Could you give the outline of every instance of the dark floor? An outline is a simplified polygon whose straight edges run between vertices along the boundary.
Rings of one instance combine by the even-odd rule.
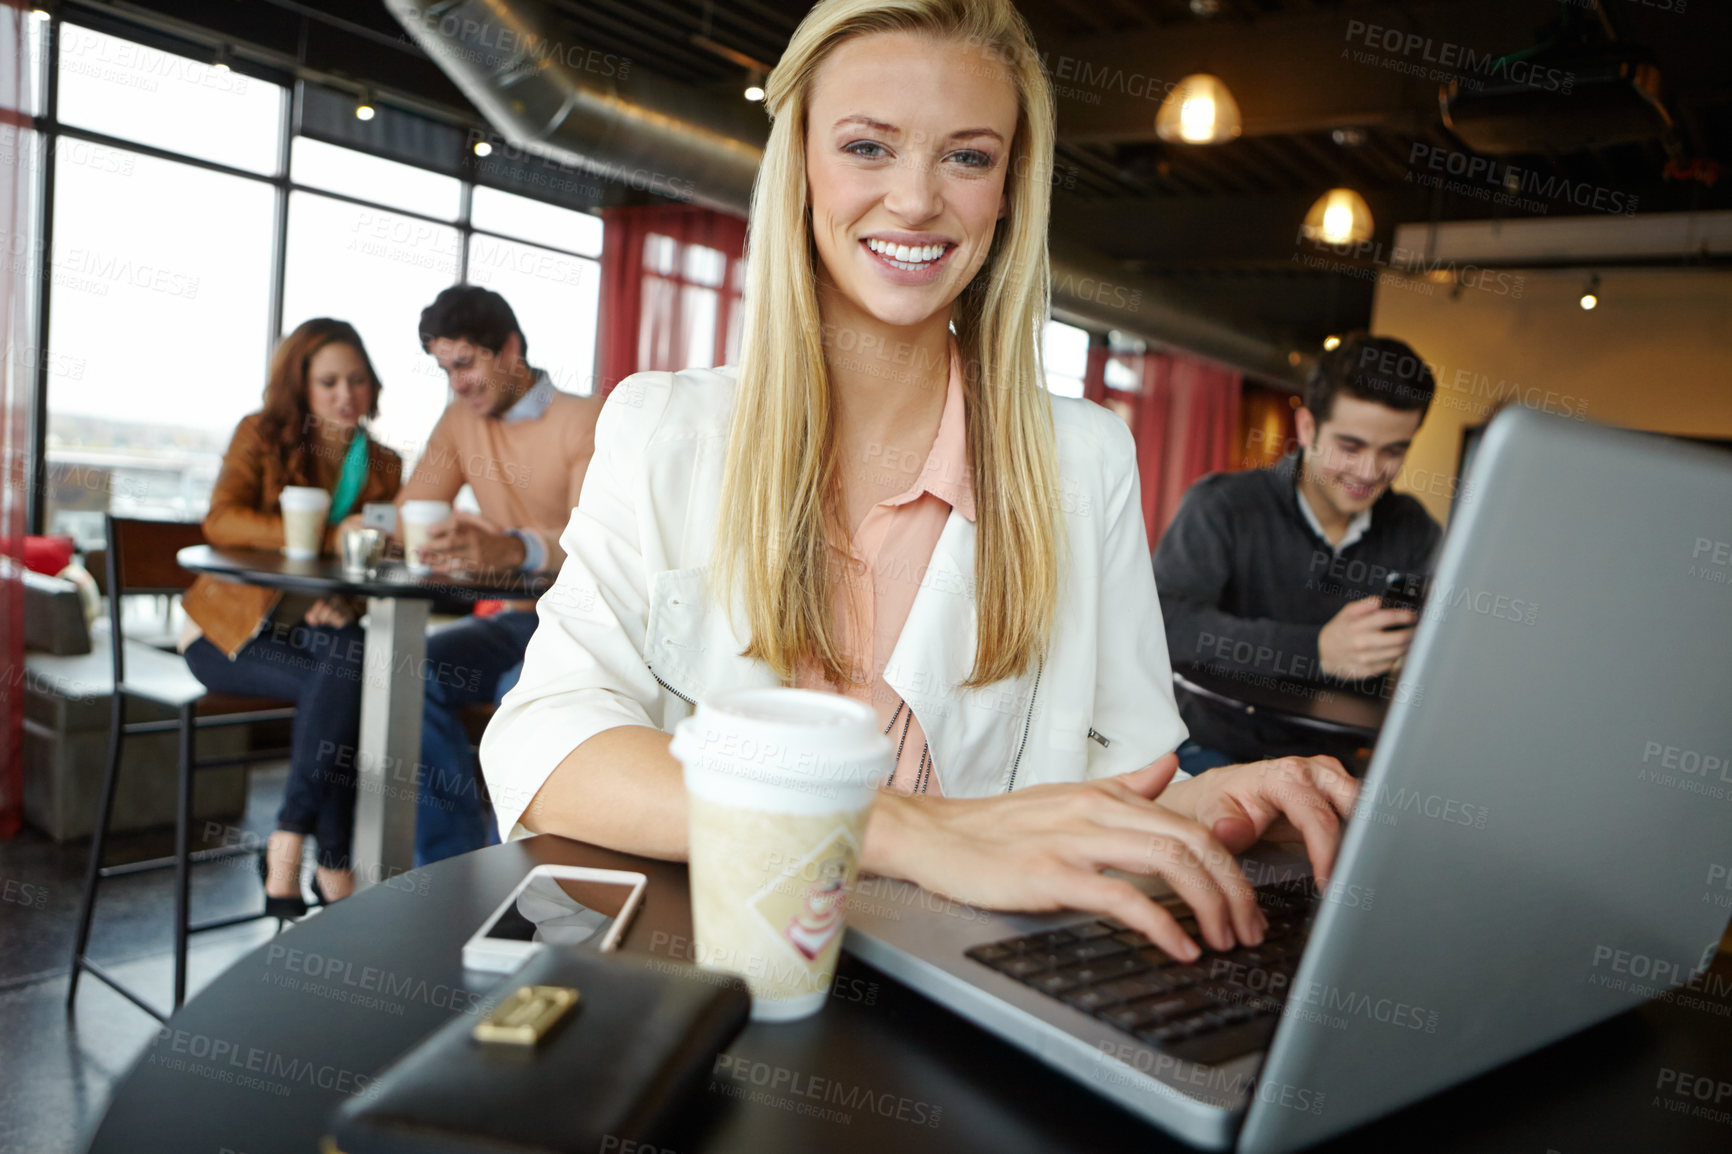
[[[14,840],[0,842],[0,1076],[0,1154],[51,1154],[79,1150],[103,1112],[110,1091],[153,1037],[159,1023],[93,978],[82,977],[73,1013],[65,1009],[70,955],[89,841],[59,844],[28,828]],[[172,996],[172,869],[106,879],[102,882],[88,955],[106,964],[156,1006],[167,1008]],[[263,893],[251,854],[195,866],[192,876],[192,915],[194,922],[261,910]],[[189,958],[189,997],[224,969],[275,934],[275,920],[260,920],[192,936]],[[245,816],[231,824],[230,843],[257,844],[272,829],[287,770],[280,765],[251,772]],[[109,865],[172,853],[172,829],[112,836],[106,857]],[[203,822],[194,824],[195,843]]]

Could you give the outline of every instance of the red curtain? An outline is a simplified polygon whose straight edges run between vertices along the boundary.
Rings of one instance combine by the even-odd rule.
[[[602,394],[636,371],[718,366],[736,359],[740,340],[746,221],[737,217],[695,206],[635,206],[602,210],[604,233],[598,361]]]
[[[1218,364],[1187,355],[1162,352],[1123,355],[1098,346],[1091,349],[1085,395],[1113,409],[1128,421],[1136,441],[1144,518],[1151,551],[1175,514],[1186,489],[1204,474],[1242,468],[1240,417],[1241,374]],[[1118,364],[1109,372],[1109,361]]]
[[[0,837],[14,837],[22,825],[22,747],[25,700],[23,575],[26,520],[30,494],[28,460],[32,378],[23,367],[41,359],[19,352],[32,343],[23,316],[25,294],[17,281],[28,272],[30,257],[25,254],[0,271],[0,347],[7,351],[0,365],[0,525],[0,731]],[[33,141],[30,118],[23,112],[23,79],[28,18],[21,5],[10,1],[0,8],[0,132],[10,139],[12,157],[0,167],[0,227],[13,239],[30,236],[25,183]]]

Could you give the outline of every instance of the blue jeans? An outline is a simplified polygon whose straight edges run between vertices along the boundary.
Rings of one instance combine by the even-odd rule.
[[[1180,764],[1179,768],[1185,773],[1196,776],[1210,769],[1236,763],[1236,759],[1219,750],[1188,740],[1176,749]]]
[[[428,673],[422,730],[415,860],[416,867],[500,842],[495,822],[483,801],[479,766],[460,716],[464,706],[497,702],[517,678],[525,649],[538,621],[534,611],[507,611],[487,617],[468,619],[433,633],[428,640]]]
[[[216,692],[294,700],[297,708],[293,722],[289,778],[277,819],[277,829],[316,838],[319,865],[333,869],[348,869],[356,794],[355,767],[363,670],[364,634],[356,624],[340,628],[269,624],[231,661],[205,637],[194,641],[183,654],[192,672],[208,688]]]

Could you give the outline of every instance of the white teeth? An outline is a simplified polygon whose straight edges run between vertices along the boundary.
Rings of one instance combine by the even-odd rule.
[[[887,259],[899,267],[918,268],[930,263],[943,255],[946,249],[946,245],[940,244],[921,246],[912,246],[893,244],[875,239],[868,239],[866,243],[871,250]]]

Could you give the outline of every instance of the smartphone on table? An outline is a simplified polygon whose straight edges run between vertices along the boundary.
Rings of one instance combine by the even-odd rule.
[[[579,945],[602,952],[614,950],[642,901],[648,878],[642,873],[574,866],[543,865],[535,867],[495,910],[463,947],[463,965],[469,969],[497,972],[513,972],[546,944]]]

